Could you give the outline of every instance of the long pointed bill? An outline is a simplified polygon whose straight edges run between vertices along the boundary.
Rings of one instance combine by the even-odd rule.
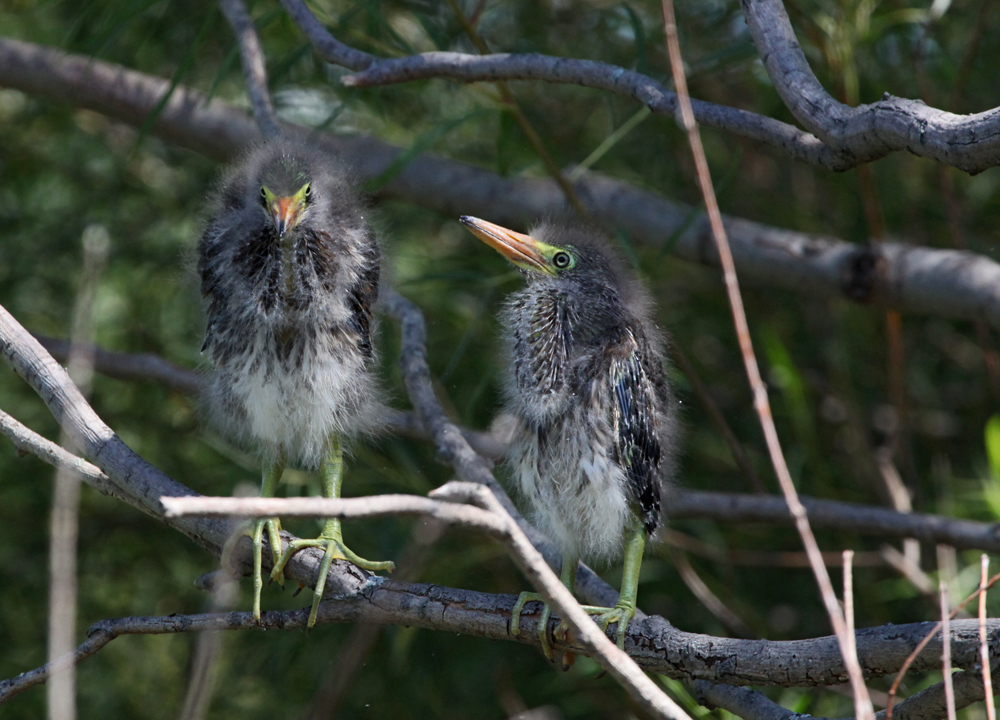
[[[289,230],[295,227],[298,223],[305,206],[303,198],[298,195],[297,196],[276,198],[271,206],[271,210],[275,224],[279,237],[283,237]]]
[[[530,236],[513,231],[492,223],[470,216],[461,216],[460,221],[478,238],[499,252],[510,261],[519,267],[534,270],[550,275],[554,274],[545,256],[541,253],[539,242]]]

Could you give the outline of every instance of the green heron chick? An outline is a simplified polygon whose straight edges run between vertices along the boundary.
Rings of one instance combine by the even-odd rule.
[[[637,279],[628,273],[607,242],[592,229],[545,222],[527,236],[467,215],[460,219],[473,233],[521,269],[528,286],[509,297],[503,314],[512,360],[506,391],[506,408],[517,421],[507,458],[521,493],[529,504],[534,523],[563,550],[562,581],[572,592],[579,558],[606,561],[625,556],[620,599],[614,608],[586,607],[604,629],[616,622],[618,647],[623,647],[625,628],[635,613],[638,579],[646,537],[654,533],[662,520],[661,504],[673,469],[678,437],[675,404],[663,370],[662,341],[650,317],[650,300]],[[511,633],[517,635],[524,602],[544,599],[535,593],[522,593],[512,612]],[[550,608],[545,604],[538,629],[546,656],[553,657],[546,629]],[[556,633],[564,636],[566,628],[562,623]]]
[[[372,310],[378,294],[380,254],[362,202],[336,160],[313,146],[281,138],[251,150],[223,179],[211,203],[211,218],[200,242],[198,267],[208,315],[205,346],[215,368],[206,398],[212,420],[225,434],[260,454],[263,470],[261,497],[273,497],[286,464],[322,471],[324,497],[340,497],[343,471],[343,442],[377,429],[383,413],[374,371]],[[283,583],[283,569],[290,556],[306,546],[325,550],[308,625],[313,626],[332,559],[344,559],[368,570],[392,570],[394,563],[363,560],[344,545],[339,520],[329,520],[318,539],[293,541],[282,555],[278,518],[247,522],[231,536],[223,551],[223,565],[228,568],[234,544],[244,535],[251,536],[254,556],[254,619],[260,617],[262,535],[265,527],[274,565],[271,577]]]

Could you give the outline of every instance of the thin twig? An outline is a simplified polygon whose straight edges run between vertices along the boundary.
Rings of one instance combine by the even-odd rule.
[[[58,465],[55,477],[51,521],[48,633],[48,657],[50,662],[72,651],[75,645],[76,623],[78,530],[81,477],[66,465]],[[83,258],[82,275],[74,309],[68,364],[69,375],[85,398],[90,394],[93,376],[93,356],[91,351],[93,331],[93,308],[100,279],[107,260],[110,242],[107,231],[102,225],[91,225],[84,231],[82,241]],[[74,664],[69,664],[54,673],[47,688],[48,717],[52,720],[76,720],[76,677]],[[76,446],[64,429],[59,443],[70,454]]]
[[[853,580],[853,567],[854,551],[849,549],[843,551],[843,601],[845,624],[845,634],[849,643],[848,652],[857,663],[857,652],[854,613]],[[856,710],[872,704],[867,686],[861,685],[865,689],[861,693],[859,686],[852,682],[852,693],[854,705]]]
[[[985,701],[988,720],[996,720],[989,648],[987,643],[986,622],[987,615],[986,608],[987,593],[986,589],[989,561],[989,557],[984,553],[981,557],[981,576],[979,588],[979,610],[978,614],[979,624],[981,665],[985,697]]]
[[[943,621],[939,621],[923,638],[914,648],[901,666],[889,691],[889,701],[886,707],[886,720],[891,720],[894,700],[899,687],[906,673],[925,648],[943,627]],[[949,621],[954,619],[967,604],[994,585],[1000,578],[1000,572],[992,577],[985,585],[981,583],[979,588],[955,607],[948,616]]]
[[[719,620],[730,632],[739,637],[752,638],[757,636],[751,628],[716,595],[698,575],[683,552],[671,552],[670,557],[682,580],[688,588],[709,612]]]
[[[948,587],[945,581],[941,579],[939,587],[942,633],[942,670],[945,693],[948,720],[956,720],[955,697],[952,674],[950,635],[950,621]]]
[[[875,455],[875,460],[884,484],[895,510],[902,513],[912,513],[912,504],[910,494],[892,461],[890,449],[880,449]],[[908,538],[903,541],[903,552],[910,566],[919,569],[920,559],[920,544],[916,539]],[[931,586],[930,594],[934,592]]]
[[[886,562],[897,570],[923,594],[936,600],[936,591],[932,579],[909,557],[891,545],[886,544],[881,547],[880,553]]]
[[[672,76],[678,94],[682,128],[686,131],[694,158],[700,187],[723,268],[724,279],[740,346],[758,414],[775,471],[807,553],[854,688],[858,720],[869,720],[874,714],[856,652],[852,651],[843,616],[837,603],[830,578],[787,467],[772,416],[765,386],[761,378],[753,349],[734,264],[714,191],[706,158],[688,94],[672,0],[663,0],[662,5]]]
[[[238,42],[245,81],[255,120],[262,136],[266,141],[280,135],[280,125],[269,93],[264,54],[252,19],[243,0],[219,0],[219,5],[234,33]]]

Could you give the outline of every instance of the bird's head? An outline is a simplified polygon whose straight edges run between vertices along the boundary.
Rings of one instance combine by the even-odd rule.
[[[595,233],[582,229],[550,223],[544,223],[533,229],[531,234],[523,234],[474,217],[463,216],[459,219],[473,234],[500,253],[524,273],[529,282],[555,282],[560,284],[591,285],[596,282],[605,285],[616,285],[618,272],[603,241]]]
[[[260,201],[277,231],[279,237],[284,237],[286,233],[297,227],[308,207],[312,191],[311,183],[307,182],[292,194],[280,196],[263,183],[260,187]]]
[[[288,233],[295,229],[308,213],[313,200],[313,183],[306,168],[293,157],[279,156],[273,162],[262,169],[259,185],[259,202],[267,216],[272,223],[279,237],[283,238]]]

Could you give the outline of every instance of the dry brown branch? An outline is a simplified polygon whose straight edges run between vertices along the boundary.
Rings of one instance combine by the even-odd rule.
[[[946,581],[940,581],[939,594],[940,599],[942,636],[943,643],[942,654],[942,673],[948,720],[956,720],[955,696],[953,684],[950,639],[949,595]]]
[[[933,639],[942,629],[944,620],[937,622],[933,627],[914,648],[910,654],[904,661],[889,691],[889,701],[886,708],[886,720],[890,720],[893,716],[893,704],[896,693],[907,671],[911,669],[916,658],[932,643]],[[979,588],[960,603],[945,617],[950,623],[968,603],[987,590],[1000,579],[1000,572],[991,578],[987,583],[981,583]],[[986,696],[981,679],[978,684],[981,694],[978,699],[982,699]],[[954,649],[948,654],[954,662]],[[943,640],[939,653],[943,654],[944,650]],[[949,647],[954,647],[949,637]]]
[[[984,697],[988,720],[996,720],[996,715],[991,674],[991,665],[986,634],[986,601],[987,595],[986,591],[989,559],[984,553],[981,557],[981,576],[979,588],[979,610],[978,614],[980,631],[980,655],[982,676],[984,688]]]
[[[804,508],[799,499],[787,466],[772,415],[766,389],[760,374],[753,348],[734,263],[712,183],[708,165],[688,93],[672,0],[661,0],[672,75],[677,92],[680,112],[679,123],[687,135],[695,163],[698,181],[723,269],[723,277],[744,364],[773,467],[808,557],[850,677],[858,720],[870,720],[874,713],[854,644],[854,637],[837,602],[830,578]]]
[[[80,488],[81,477],[66,465],[57,465],[54,484],[50,528],[48,640],[48,658],[50,663],[73,650],[75,643],[78,593],[77,568]],[[107,258],[110,240],[104,226],[94,225],[84,230],[82,246],[83,254],[82,275],[73,310],[71,343],[67,362],[69,375],[85,397],[90,393],[94,371],[92,345],[94,300]],[[70,664],[54,673],[47,689],[47,708],[49,720],[76,720],[76,680],[75,665]],[[64,430],[59,444],[70,453],[75,448]]]
[[[831,296],[884,303],[903,312],[966,320],[983,320],[1000,329],[1000,264],[970,252],[924,248],[906,243],[883,243],[874,258],[871,250],[824,236],[792,232],[730,217],[724,218],[738,269],[744,281],[822,297]],[[29,43],[0,39],[0,84],[40,97],[93,110],[139,127],[169,87],[170,82],[87,57],[70,55]],[[524,228],[539,217],[564,209],[566,199],[551,180],[530,178],[508,179],[476,167],[428,155],[419,155],[385,186],[383,193],[450,215],[479,214],[512,228]],[[679,235],[671,251],[684,260],[718,266],[707,222],[689,207],[597,174],[588,174],[576,187],[595,220],[624,231],[636,242],[659,248],[666,238]],[[167,140],[220,160],[232,157],[259,135],[244,112],[216,100],[206,103],[203,94],[179,85],[153,124],[151,131]],[[317,139],[352,165],[361,180],[376,177],[395,161],[400,150],[370,137],[318,135]],[[873,260],[885,273],[865,273]],[[288,132],[307,132],[285,124]]]

